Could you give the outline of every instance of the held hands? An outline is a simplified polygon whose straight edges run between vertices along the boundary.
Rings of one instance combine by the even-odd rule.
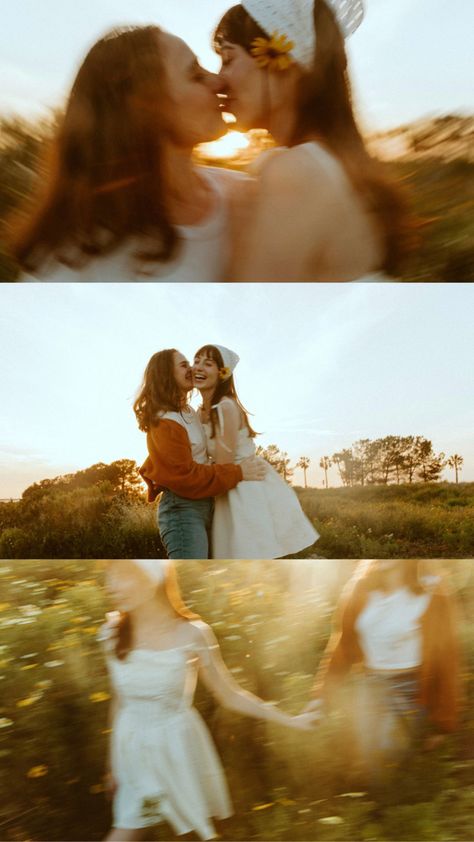
[[[265,478],[266,470],[266,464],[264,460],[253,456],[242,461],[241,466],[243,478],[244,481],[260,481]]]
[[[317,711],[311,712],[304,712],[291,718],[288,724],[292,728],[296,730],[307,731],[312,731],[321,719],[322,717],[321,713]]]

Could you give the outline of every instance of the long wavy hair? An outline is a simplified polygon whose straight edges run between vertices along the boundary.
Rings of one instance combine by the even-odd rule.
[[[333,12],[324,0],[314,0],[314,24],[317,35],[317,47],[313,67],[301,76],[296,107],[297,116],[293,134],[289,145],[297,145],[316,135],[341,162],[354,188],[361,198],[368,211],[373,213],[378,221],[384,244],[384,263],[381,269],[394,276],[399,272],[406,256],[414,245],[414,227],[408,212],[408,204],[403,191],[388,178],[382,164],[370,156],[355,120],[344,39]],[[242,47],[250,54],[254,38],[269,36],[240,5],[235,5],[223,16],[214,33],[214,47],[219,54],[225,41]]]
[[[46,174],[43,188],[37,201],[21,209],[12,221],[11,251],[23,269],[33,272],[51,259],[78,269],[94,257],[110,253],[132,238],[138,238],[140,245],[133,256],[145,273],[149,262],[166,262],[173,256],[178,240],[168,215],[164,198],[165,184],[161,137],[163,129],[163,105],[167,98],[164,69],[160,49],[160,29],[154,25],[113,30],[94,45],[83,62],[72,88],[63,118],[44,165]]]
[[[251,438],[257,437],[258,433],[253,430],[250,424],[247,411],[240,401],[236,390],[234,377],[232,376],[226,380],[219,380],[214,391],[212,398],[212,404],[217,405],[225,396],[233,399],[241,411],[245,425]],[[224,361],[220,352],[215,346],[211,345],[201,347],[194,356],[199,356],[203,355],[212,360],[216,363],[219,369],[224,367]],[[211,425],[212,429],[211,438],[215,437],[216,429],[216,425],[218,422],[217,409],[211,409]]]
[[[189,609],[184,602],[179,585],[175,568],[173,564],[168,563],[164,584],[159,586],[164,588],[164,592],[169,603],[177,617],[180,617],[189,621],[194,620],[198,620],[201,618]],[[117,636],[115,648],[115,655],[120,660],[124,660],[128,655],[132,648],[132,641],[133,633],[132,624],[130,616],[127,612],[121,612],[117,632]]]
[[[144,432],[148,432],[151,427],[159,423],[160,413],[171,411],[180,412],[182,408],[182,393],[176,382],[174,372],[174,356],[177,349],[165,349],[154,354],[149,361],[145,370],[143,382],[133,407],[139,428]]]
[[[362,561],[356,569],[354,578],[354,582],[362,587],[369,592],[382,589],[384,578],[383,571],[379,570],[376,561],[369,562]],[[404,559],[399,561],[402,571],[403,584],[414,594],[420,594],[424,592],[424,588],[419,579],[419,560],[408,559]]]

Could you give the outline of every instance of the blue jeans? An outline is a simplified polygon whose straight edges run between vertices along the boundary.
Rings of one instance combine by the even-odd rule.
[[[213,498],[207,498],[199,500],[193,500],[181,497],[167,489],[162,494],[158,510],[158,525],[162,542],[165,548],[169,559],[207,559],[209,555],[209,539],[213,513]]]

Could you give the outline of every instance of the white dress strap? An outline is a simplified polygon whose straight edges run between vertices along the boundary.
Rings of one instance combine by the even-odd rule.
[[[219,432],[221,437],[225,436],[224,435],[225,429],[225,422],[224,417],[223,404],[235,406],[234,402],[232,399],[224,397],[218,404],[212,406],[212,409],[216,410],[218,418]],[[219,445],[225,450],[230,453],[232,453],[232,449],[227,446],[222,440]]]

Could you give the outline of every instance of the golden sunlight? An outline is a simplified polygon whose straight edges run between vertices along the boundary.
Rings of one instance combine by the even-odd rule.
[[[236,157],[240,152],[248,148],[250,141],[247,135],[237,131],[229,131],[227,134],[218,140],[207,143],[201,144],[198,149],[200,154],[207,158],[221,159],[232,158]]]

